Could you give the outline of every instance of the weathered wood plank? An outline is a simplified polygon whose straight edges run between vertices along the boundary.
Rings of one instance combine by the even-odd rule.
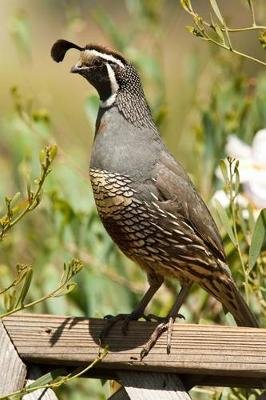
[[[143,361],[138,358],[143,345],[149,337],[157,324],[144,322],[132,322],[127,336],[122,336],[119,323],[112,329],[108,337],[109,353],[102,363],[97,365],[97,374],[99,375],[107,373],[114,378],[117,370],[150,371],[181,374],[196,374],[222,377],[227,376],[229,380],[233,377],[246,377],[258,379],[266,377],[266,329],[242,328],[221,326],[174,324],[171,355],[166,355],[166,335],[162,335],[157,344]],[[26,362],[72,366],[87,364],[94,360],[98,352],[97,339],[104,325],[105,320],[42,315],[18,314],[4,319],[4,324],[22,359]]]
[[[127,393],[124,388],[120,388],[117,392],[115,392],[112,396],[107,399],[109,400],[130,400],[127,394]]]
[[[135,400],[190,400],[191,398],[184,388],[182,383],[178,376],[171,374],[152,373],[134,372],[120,372],[118,375],[124,387],[124,388],[130,399]]]
[[[17,390],[21,389],[24,385],[27,371],[25,365],[19,356],[6,331],[0,319],[0,396],[5,396]]]

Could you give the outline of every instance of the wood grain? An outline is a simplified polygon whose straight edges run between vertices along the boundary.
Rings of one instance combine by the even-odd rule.
[[[236,384],[238,378],[245,382],[244,376],[256,380],[266,377],[266,329],[245,328],[222,326],[174,324],[171,355],[166,355],[166,334],[162,335],[155,346],[144,360],[140,362],[139,355],[143,345],[147,341],[155,327],[156,323],[140,322],[131,322],[127,336],[122,336],[119,323],[112,329],[107,339],[110,351],[105,359],[91,373],[116,378],[118,370],[145,371],[151,371],[180,374],[197,375],[206,383],[206,375],[214,382],[215,378],[228,377],[229,382],[234,376]],[[23,361],[43,364],[72,366],[85,365],[94,360],[98,352],[98,337],[104,325],[105,320],[42,315],[19,314],[3,319],[4,324]]]
[[[26,374],[27,373],[26,366],[20,358],[5,329],[0,319],[0,396],[5,396],[15,391],[20,389],[24,386]]]
[[[112,396],[107,399],[109,400],[130,400],[124,388],[120,388],[117,392],[115,392]]]
[[[130,399],[135,400],[190,400],[191,398],[184,388],[182,383],[178,376],[171,374],[154,373],[136,372],[120,372],[118,376],[122,383],[124,387],[125,391]]]

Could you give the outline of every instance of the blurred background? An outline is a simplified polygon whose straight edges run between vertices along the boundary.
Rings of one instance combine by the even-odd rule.
[[[7,235],[1,243],[0,262],[0,287],[6,287],[14,277],[17,263],[31,265],[34,271],[28,301],[41,297],[54,288],[59,282],[64,263],[77,256],[85,266],[76,278],[77,286],[69,295],[49,300],[35,307],[30,311],[94,317],[131,311],[148,285],[144,273],[117,250],[105,232],[96,213],[88,177],[88,167],[98,103],[96,92],[82,79],[69,73],[71,66],[77,61],[78,53],[70,50],[63,63],[55,64],[50,57],[51,46],[60,37],[82,45],[89,43],[100,43],[118,49],[135,64],[141,76],[147,97],[164,140],[176,158],[182,162],[202,196],[212,209],[222,233],[230,265],[239,287],[244,291],[243,284],[245,271],[241,270],[237,253],[213,208],[213,196],[223,190],[224,184],[217,171],[219,161],[231,153],[227,144],[232,135],[251,146],[256,132],[266,127],[266,67],[243,59],[212,46],[190,34],[185,27],[193,22],[176,0],[125,0],[107,1],[77,0],[2,0],[0,11],[0,84],[1,88],[0,107],[0,201],[1,213],[4,212],[4,198],[19,192],[25,198],[27,182],[34,180],[40,173],[39,152],[45,145],[57,143],[58,153],[50,175],[46,180],[41,204]],[[195,285],[182,311],[188,322],[233,324],[233,320],[224,315],[221,305]],[[58,394],[60,399],[105,399],[112,391],[112,383],[81,379],[60,389]],[[265,326],[266,314],[264,292],[265,276],[261,264],[255,264],[249,282],[249,301],[255,313],[259,313]],[[194,388],[191,393],[192,399],[255,399],[258,393],[215,388]],[[245,1],[233,0],[222,4],[223,13],[230,26],[247,26],[251,24],[250,12]],[[261,203],[246,192],[244,186],[242,190],[248,215],[245,234],[240,233],[241,247],[244,254],[250,243],[251,232],[258,211],[265,206],[266,194]],[[232,35],[235,46],[249,54],[265,60],[265,52],[258,40],[258,32],[244,32]],[[165,315],[170,307],[179,288],[178,282],[169,281],[158,293],[150,308],[153,313]],[[257,0],[255,6],[258,23],[266,25],[265,0]],[[201,16],[209,16],[209,5],[207,1],[194,0],[193,4]]]

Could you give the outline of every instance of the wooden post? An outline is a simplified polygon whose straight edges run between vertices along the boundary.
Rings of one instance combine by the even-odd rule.
[[[111,396],[108,400],[179,400],[190,400],[191,398],[187,392],[178,376],[157,373],[119,372],[118,375],[121,382],[124,386]]]
[[[130,400],[130,398],[129,398],[125,389],[125,388],[121,387],[123,388],[121,388],[110,397],[109,396],[108,400]]]
[[[160,375],[171,375],[169,382],[176,382],[180,379],[187,390],[196,385],[264,388],[263,382],[266,378],[266,329],[208,325],[174,324],[172,338],[172,346],[170,355],[166,351],[167,335],[163,334],[145,359],[140,360],[140,352],[143,347],[156,327],[155,323],[131,321],[127,336],[121,334],[121,324],[114,325],[107,338],[109,349],[107,356],[85,374],[89,377],[119,380],[124,386],[115,396],[122,400],[128,399],[130,394],[125,377],[121,375],[121,371],[133,377],[135,373],[146,373]],[[97,358],[99,348],[98,339],[106,321],[98,319],[82,318],[49,315],[25,314],[17,314],[3,319],[3,323],[22,360],[28,364],[43,365],[48,366],[49,370],[64,366],[70,373],[76,366],[86,367]],[[172,391],[183,391],[177,386],[173,386]],[[134,384],[135,391],[137,386],[137,380]]]
[[[185,389],[179,377],[172,374],[150,373],[130,372],[119,372],[118,376],[121,381],[128,396],[129,400],[190,400],[191,398]]]
[[[20,358],[5,329],[0,319],[0,396],[2,397],[7,395],[10,393],[20,389],[24,386],[27,371],[26,366]]]
[[[8,395],[23,388],[25,384],[30,384],[41,375],[41,371],[36,366],[30,369],[28,376],[29,378],[26,383],[27,368],[19,356],[15,347],[11,341],[9,336],[0,319],[0,396],[3,397]],[[50,389],[46,390],[38,390],[24,396],[23,395],[23,400],[57,400],[55,393]]]

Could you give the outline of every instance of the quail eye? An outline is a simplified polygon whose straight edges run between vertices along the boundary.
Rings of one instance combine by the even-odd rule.
[[[93,63],[94,66],[101,66],[102,64],[102,60],[98,58],[96,58]]]

